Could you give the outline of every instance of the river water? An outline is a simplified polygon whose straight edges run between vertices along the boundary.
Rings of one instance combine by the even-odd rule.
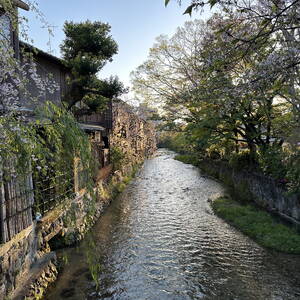
[[[173,159],[174,154],[166,150],[159,150],[156,157],[145,162],[144,166],[137,176],[127,188],[112,204],[94,227],[93,231],[78,248],[65,250],[64,255],[66,265],[54,287],[48,294],[47,300],[72,299],[76,300],[91,299],[123,299],[138,300],[189,299],[213,299],[226,300],[251,299],[255,300],[276,299],[300,299],[300,257],[275,253],[264,249],[213,214],[207,199],[218,193],[222,193],[223,189],[219,183],[206,177],[196,168]]]

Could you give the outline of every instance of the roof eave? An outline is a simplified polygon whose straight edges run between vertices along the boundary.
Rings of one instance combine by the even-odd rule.
[[[30,7],[29,9],[29,5],[24,2],[20,0],[13,0],[14,5],[16,5],[18,7],[27,11],[29,11]]]
[[[79,127],[85,131],[93,131],[91,132],[100,131],[105,131],[105,128],[101,126],[97,125],[93,125],[84,123],[79,123]]]

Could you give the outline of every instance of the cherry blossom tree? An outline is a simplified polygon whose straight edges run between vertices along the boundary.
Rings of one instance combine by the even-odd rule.
[[[227,140],[237,143],[245,142],[254,157],[257,147],[262,149],[271,144],[281,145],[286,133],[278,125],[281,114],[285,115],[286,131],[290,126],[290,118],[286,118],[290,114],[291,106],[285,99],[277,101],[279,93],[282,89],[282,78],[272,69],[266,68],[265,64],[277,45],[277,40],[271,40],[260,47],[259,53],[255,47],[247,49],[247,44],[242,44],[236,48],[236,39],[221,30],[236,21],[233,33],[238,35],[240,30],[246,39],[249,35],[246,25],[239,22],[239,16],[235,15],[229,20],[221,15],[215,15],[205,23],[201,21],[187,22],[184,27],[179,29],[173,37],[160,37],[150,52],[148,60],[133,73],[133,86],[140,97],[147,97],[163,104],[164,108],[173,119],[185,118],[189,128],[200,144],[206,142],[206,146]],[[247,50],[247,55],[242,54]]]
[[[28,81],[35,85],[40,94],[45,93],[45,90],[53,94],[58,87],[56,83],[50,77],[42,79],[37,72],[37,67],[32,57],[32,53],[22,53],[22,62],[16,52],[16,45],[13,44],[12,37],[12,31],[19,35],[21,39],[28,40],[26,18],[18,15],[14,0],[0,0],[0,70],[0,108],[2,116],[9,114],[9,115],[18,113],[22,109],[20,99],[25,97],[27,102],[36,101],[36,98],[33,98],[28,90]],[[32,11],[33,10],[42,23],[47,27],[47,23],[43,15],[39,10],[34,1],[28,1],[27,3]]]
[[[201,11],[201,8],[208,6],[218,9],[227,21],[220,30],[221,34],[226,34],[230,37],[236,48],[242,48],[244,51],[239,54],[246,57],[252,48],[259,52],[271,41],[276,41],[276,45],[256,71],[255,83],[258,84],[260,79],[272,78],[276,77],[281,80],[282,90],[278,92],[280,96],[293,105],[294,110],[297,119],[299,119],[300,109],[299,81],[300,45],[300,36],[299,32],[300,28],[300,0],[257,0],[253,1],[245,0],[192,0],[185,12],[190,14],[194,11]],[[167,0],[165,2],[166,5],[171,1]],[[242,26],[245,30],[239,30]]]

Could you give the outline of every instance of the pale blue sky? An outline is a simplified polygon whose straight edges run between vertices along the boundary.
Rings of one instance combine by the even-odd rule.
[[[112,75],[117,75],[128,87],[130,82],[129,74],[147,58],[148,50],[153,44],[157,35],[164,34],[172,35],[175,31],[177,27],[182,25],[186,21],[192,19],[187,15],[182,15],[185,4],[189,4],[189,0],[183,1],[183,7],[179,7],[174,0],[166,9],[164,6],[164,0],[64,0],[37,0],[40,9],[44,14],[50,25],[56,26],[54,29],[54,37],[51,37],[51,45],[54,55],[60,56],[59,45],[64,37],[62,29],[65,21],[70,20],[77,22],[88,19],[92,21],[98,20],[109,23],[112,27],[112,35],[119,45],[119,53],[113,57],[114,61],[106,65],[104,69],[100,72],[99,77],[103,78]],[[47,45],[49,38],[47,30],[41,28],[42,24],[38,21],[32,12],[23,13],[29,20],[30,31],[29,31],[30,36],[34,41],[35,46],[46,51],[50,49]]]

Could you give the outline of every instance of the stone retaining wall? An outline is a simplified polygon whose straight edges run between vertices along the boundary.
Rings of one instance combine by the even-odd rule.
[[[137,115],[129,105],[122,101],[113,103],[113,128],[111,136],[111,147],[117,147],[125,154],[127,162],[132,165],[138,164],[144,161],[144,159],[151,156],[157,149],[156,145],[156,141],[155,130],[154,125],[150,122],[148,122]],[[129,164],[124,164],[125,168]]]
[[[136,115],[128,105],[121,101],[115,104],[113,110],[114,125],[110,139],[112,147],[118,147],[127,157],[120,170],[115,170],[110,180],[110,184],[106,184],[104,179],[100,179],[94,190],[96,196],[91,198],[86,191],[80,191],[74,199],[70,199],[47,214],[39,222],[34,221],[33,225],[16,235],[10,242],[0,245],[0,300],[13,299],[40,299],[48,285],[56,279],[57,272],[56,267],[56,258],[54,250],[72,245],[80,241],[100,216],[104,209],[111,201],[112,190],[118,186],[126,176],[130,175],[135,166],[143,162],[145,158],[151,156],[156,149],[155,131],[152,125]]]
[[[208,161],[201,161],[200,166],[205,172],[223,181],[227,186],[231,188],[236,197],[240,198],[240,200],[250,201],[254,201],[261,207],[269,211],[273,212],[290,221],[296,224],[300,224],[300,199],[299,195],[288,195],[285,189],[281,187],[272,179],[262,174],[250,172],[240,169],[240,170],[232,168],[226,162],[220,161],[206,160]]]

